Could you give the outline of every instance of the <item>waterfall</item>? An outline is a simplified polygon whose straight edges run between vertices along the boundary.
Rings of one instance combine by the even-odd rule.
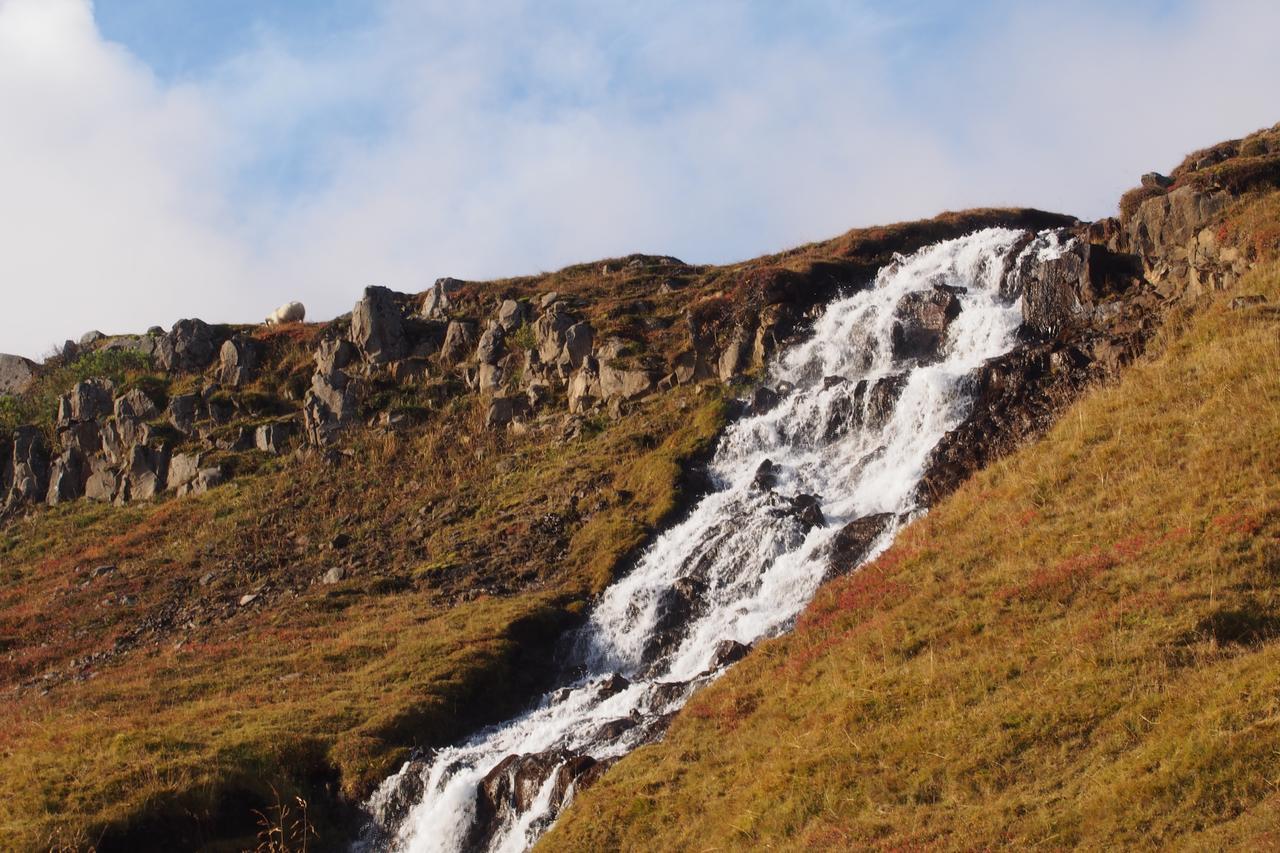
[[[709,466],[714,488],[683,521],[656,538],[632,571],[606,589],[573,641],[565,683],[524,714],[406,766],[383,784],[366,805],[375,817],[358,848],[411,851],[525,851],[550,826],[580,779],[657,736],[695,688],[717,676],[753,642],[786,630],[826,576],[841,528],[858,519],[875,519],[857,561],[871,559],[920,508],[913,502],[930,450],[969,413],[966,378],[981,363],[1014,347],[1021,320],[1021,302],[1001,298],[1001,280],[1014,252],[1060,252],[1057,238],[1026,243],[1023,232],[997,228],[946,241],[896,259],[879,272],[873,286],[831,303],[817,321],[811,337],[770,364],[766,379],[778,394],[757,395],[759,405],[728,427]]]

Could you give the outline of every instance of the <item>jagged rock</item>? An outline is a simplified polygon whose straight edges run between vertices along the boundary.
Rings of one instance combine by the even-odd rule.
[[[497,316],[498,322],[505,331],[512,332],[516,330],[527,322],[530,314],[530,308],[528,302],[506,299],[499,308]]]
[[[1149,172],[1141,176],[1140,183],[1144,188],[1161,190],[1169,188],[1175,183],[1174,179],[1157,172]]]
[[[153,401],[141,389],[133,389],[115,399],[113,408],[115,416],[118,420],[129,419],[137,421],[144,421],[152,419],[158,416],[159,412]]]
[[[421,317],[428,319],[445,319],[453,297],[464,283],[460,280],[448,277],[444,277],[435,281],[421,309]]]
[[[458,364],[464,362],[477,344],[478,336],[478,330],[475,323],[467,321],[455,320],[448,323],[444,342],[440,351],[440,360],[446,364]]]
[[[70,392],[59,399],[57,415],[58,426],[68,426],[73,423],[93,420],[109,416],[113,410],[113,385],[108,379],[89,379],[74,386]]]
[[[603,398],[619,397],[624,400],[634,400],[646,396],[652,392],[659,377],[654,372],[643,369],[631,369],[621,368],[602,363],[599,368],[600,393]]]
[[[86,499],[102,502],[109,502],[115,499],[121,485],[121,476],[111,465],[107,458],[101,454],[89,458],[90,474],[85,484],[84,495]]]
[[[1231,202],[1231,195],[1225,192],[1203,192],[1187,186],[1175,189],[1165,194],[1148,199],[1142,203],[1127,224],[1127,238],[1132,251],[1148,257],[1166,252],[1176,247],[1184,246]]]
[[[64,449],[75,449],[81,452],[85,457],[101,451],[103,446],[102,429],[98,421],[85,421],[72,424],[59,430],[59,441]]]
[[[594,328],[588,323],[579,321],[565,330],[565,341],[563,350],[559,360],[561,364],[565,364],[571,369],[578,369],[591,354],[594,340]]]
[[[18,395],[26,392],[34,382],[38,374],[38,365],[28,359],[20,356],[7,354],[0,354],[0,395]]]
[[[708,671],[714,671],[737,662],[745,657],[750,651],[750,647],[734,640],[722,640],[716,645],[708,665]]]
[[[336,368],[327,374],[319,371],[313,375],[311,387],[304,398],[303,406],[304,426],[308,440],[311,444],[319,446],[331,443],[338,432],[350,423],[355,417],[357,404],[354,383],[342,370]]]
[[[408,354],[401,310],[394,293],[385,287],[372,286],[365,288],[363,296],[352,311],[350,338],[367,362],[379,364],[404,358]]]
[[[4,480],[9,486],[6,502],[10,504],[17,503],[34,503],[44,501],[47,495],[49,479],[49,456],[43,433],[35,426],[20,426],[13,431],[9,454],[5,464]]]
[[[145,446],[133,446],[128,453],[123,471],[124,477],[121,488],[116,497],[118,503],[140,500],[148,500],[153,498],[164,489],[169,461],[167,450],[150,448]]]
[[[259,342],[245,335],[238,335],[223,343],[220,352],[220,363],[217,375],[219,382],[230,387],[239,387],[255,378],[258,371],[262,353],[262,348]]]
[[[553,364],[558,361],[565,345],[567,331],[577,321],[569,315],[563,303],[554,302],[545,308],[541,316],[534,322],[533,327],[538,353],[542,363]]]
[[[84,454],[77,448],[71,447],[66,450],[56,459],[51,467],[46,502],[51,506],[83,497],[85,485],[90,473]]]
[[[735,326],[728,342],[718,361],[718,373],[721,381],[727,382],[739,375],[750,366],[754,345],[754,330],[744,325],[739,324]]]
[[[321,341],[314,356],[317,372],[327,377],[332,377],[336,372],[344,369],[350,365],[357,355],[357,351],[351,343],[344,339],[327,339]]]
[[[573,373],[569,381],[568,394],[569,410],[571,414],[580,414],[592,408],[601,397],[601,390],[599,376],[589,363]]]
[[[293,435],[295,431],[295,423],[290,420],[283,420],[257,426],[254,437],[254,445],[258,450],[276,455],[284,452],[288,441]]]
[[[199,472],[203,457],[198,453],[181,453],[172,455],[168,465],[165,485],[168,490],[177,491],[193,481]]]
[[[193,431],[200,401],[200,396],[193,394],[183,394],[171,397],[166,410],[166,416],[170,424],[179,431],[185,434],[189,434]]]
[[[930,290],[909,293],[902,297],[895,309],[895,320],[892,330],[892,348],[894,360],[916,359],[922,361],[931,361],[939,358],[941,345],[952,321],[959,315],[961,308],[959,299],[949,288],[935,287]]]
[[[89,348],[106,337],[104,333],[96,330],[92,330],[83,334],[78,341],[78,345],[83,349]]]
[[[707,369],[706,364],[696,351],[691,349],[681,352],[674,357],[672,364],[675,381],[679,384],[689,384],[709,378],[711,372]]]
[[[506,354],[505,339],[505,334],[501,325],[496,322],[492,322],[481,336],[477,345],[476,360],[480,365],[495,364]]]
[[[155,357],[162,368],[169,372],[186,371],[202,371],[211,364],[217,353],[214,329],[200,319],[184,319],[177,322],[166,336],[157,340],[155,351]]]
[[[466,840],[466,850],[481,850],[487,848],[497,828],[514,814],[528,811],[544,785],[554,776],[549,817],[555,818],[571,790],[585,787],[601,775],[606,766],[587,756],[575,755],[559,749],[535,754],[508,756],[488,773],[477,788],[471,830]]]
[[[847,573],[858,567],[866,558],[875,542],[895,519],[893,513],[881,513],[860,518],[850,522],[843,527],[832,542],[829,565],[826,576],[828,578]]]

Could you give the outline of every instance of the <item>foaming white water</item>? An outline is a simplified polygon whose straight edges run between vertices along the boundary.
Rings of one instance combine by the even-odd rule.
[[[903,520],[917,510],[913,498],[930,451],[969,411],[963,380],[975,367],[1013,347],[1021,317],[1020,304],[1001,301],[999,277],[1022,232],[991,228],[898,258],[878,274],[874,287],[833,302],[815,325],[813,336],[770,367],[769,383],[790,388],[774,408],[730,424],[709,467],[717,489],[700,501],[685,520],[656,539],[632,571],[605,591],[575,639],[571,670],[579,674],[525,714],[433,755],[425,765],[409,764],[383,785],[367,805],[379,817],[412,773],[422,776],[422,798],[399,823],[370,826],[366,845],[407,851],[525,850],[549,827],[573,788],[562,769],[573,755],[607,763],[651,738],[696,687],[719,674],[725,640],[748,644],[786,629],[823,581],[832,540],[848,521],[887,512],[892,517],[867,556],[884,549]],[[894,358],[895,311],[908,293],[955,293],[960,305],[935,358],[924,364]],[[507,771],[504,812],[486,815],[488,828],[476,824],[479,785],[510,755],[538,759],[523,776]],[[798,511],[810,495],[821,508],[820,523]],[[1058,252],[1057,240],[1038,240],[1027,251]],[[767,481],[756,476],[767,460]]]

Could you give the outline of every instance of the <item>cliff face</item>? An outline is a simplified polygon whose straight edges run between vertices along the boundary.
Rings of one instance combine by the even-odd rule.
[[[3,835],[19,847],[100,837],[100,850],[254,834],[250,806],[298,791],[312,799],[319,822],[345,820],[343,811],[415,748],[436,747],[517,706],[546,679],[555,639],[698,487],[696,465],[771,355],[805,338],[815,313],[839,292],[866,286],[896,255],[985,227],[1005,226],[1064,247],[1056,259],[1003,270],[1007,296],[1024,300],[1024,343],[972,376],[980,397],[969,419],[937,448],[923,487],[926,500],[939,502],[989,462],[1048,429],[1062,409],[1099,381],[1110,381],[1142,351],[1166,315],[1234,286],[1262,256],[1257,194],[1270,188],[1271,133],[1202,153],[1147,189],[1124,218],[1089,224],[1034,210],[979,210],[871,229],[730,267],[709,267],[642,255],[577,266],[550,275],[481,283],[442,279],[422,295],[367,288],[349,316],[324,324],[218,328],[193,319],[141,335],[89,335],[43,365],[15,364],[0,407],[2,687],[7,697]],[[947,294],[899,308],[903,358],[926,358],[948,323]],[[26,780],[75,780],[36,797]]]

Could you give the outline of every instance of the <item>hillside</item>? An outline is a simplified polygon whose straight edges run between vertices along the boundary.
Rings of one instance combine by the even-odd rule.
[[[421,295],[369,288],[350,315],[325,324],[217,327],[190,320],[142,335],[89,336],[39,365],[17,364],[0,407],[0,847],[18,849],[242,849],[303,797],[320,846],[338,846],[362,819],[357,806],[396,766],[516,712],[554,682],[556,642],[709,485],[699,469],[728,422],[759,406],[761,366],[810,334],[816,313],[839,294],[862,289],[897,255],[985,228],[1055,229],[1076,248],[1055,260],[1004,274],[1023,289],[1024,342],[975,374],[979,405],[934,451],[921,495],[934,509],[870,567],[825,586],[792,635],[761,644],[679,713],[664,740],[640,748],[583,789],[543,846],[552,849],[686,847],[1096,843],[1105,837],[1257,839],[1266,830],[1271,757],[1273,586],[1278,518],[1274,448],[1280,428],[1276,335],[1279,133],[1270,131],[1201,152],[1123,201],[1121,219],[1091,224],[1032,210],[976,210],[867,230],[731,266],[694,266],[666,257],[630,256],[497,283],[442,280]],[[1056,423],[1046,439],[998,460]]]
[[[987,847],[1249,849],[1280,848],[1280,803],[1275,784],[1280,752],[1280,453],[1280,265],[1272,259],[1227,288],[1176,311],[1143,359],[1116,384],[1089,392],[1044,439],[985,469],[900,536],[892,549],[856,574],[824,587],[791,634],[763,644],[719,681],[693,698],[662,742],[636,750],[578,798],[539,849],[650,849],[656,837],[665,849],[970,849]],[[1221,228],[1275,258],[1276,196],[1267,195],[1242,204]]]

